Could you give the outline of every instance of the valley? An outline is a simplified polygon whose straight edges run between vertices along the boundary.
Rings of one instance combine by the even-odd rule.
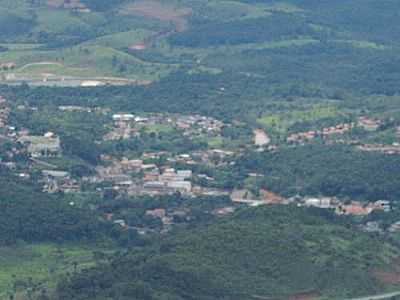
[[[166,300],[267,299],[290,300],[395,299],[399,297],[400,217],[400,92],[398,83],[400,71],[397,2],[393,0],[284,1],[260,0],[150,0],[48,0],[0,0],[0,299],[17,300]]]

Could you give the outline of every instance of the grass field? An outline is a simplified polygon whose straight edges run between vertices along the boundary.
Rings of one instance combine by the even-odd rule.
[[[0,53],[0,62],[15,62],[18,67],[14,70],[0,73],[12,73],[23,74],[33,76],[35,75],[50,74],[61,76],[97,77],[106,76],[124,77],[132,79],[143,80],[155,80],[163,76],[176,69],[178,65],[170,65],[155,63],[149,63],[112,47],[106,46],[107,40],[96,41],[91,44],[61,50],[37,51],[31,49],[25,50],[12,50]],[[123,40],[123,37],[112,37],[118,39]],[[121,42],[117,45],[121,46]]]
[[[93,248],[84,244],[76,245],[65,245],[59,246],[55,244],[47,244],[24,245],[25,244],[11,247],[0,247],[0,299],[9,293],[12,293],[17,288],[21,288],[27,284],[44,284],[51,289],[58,279],[64,274],[92,266],[95,264],[93,257]],[[20,285],[14,288],[14,284]]]
[[[83,44],[84,45],[92,45],[108,47],[117,48],[126,48],[132,46],[133,44],[142,42],[151,36],[155,34],[155,32],[149,30],[143,29],[136,29],[112,34],[103,36],[95,39]]]
[[[257,119],[258,123],[266,128],[274,130],[280,132],[286,132],[289,127],[296,122],[311,122],[327,118],[335,117],[339,115],[338,109],[334,106],[316,105],[311,108],[307,110],[293,110],[289,112],[271,114],[267,114]]]

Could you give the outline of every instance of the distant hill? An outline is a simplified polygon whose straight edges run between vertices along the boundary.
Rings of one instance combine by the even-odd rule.
[[[229,299],[273,299],[280,296],[285,298],[296,294],[345,296],[366,294],[380,291],[384,287],[372,276],[373,270],[383,270],[400,253],[389,245],[359,232],[348,229],[334,221],[327,221],[331,216],[324,217],[319,215],[322,211],[308,211],[291,207],[264,207],[244,210],[233,217],[224,219],[211,225],[190,230],[162,240],[158,247],[117,257],[109,264],[99,266],[60,283],[58,289],[60,299],[194,299],[198,300]]]
[[[178,70],[187,70],[191,74],[203,74],[208,76],[233,72],[263,79],[272,86],[276,84],[281,90],[285,84],[290,92],[301,88],[303,94],[313,94],[316,89],[323,89],[323,96],[352,91],[394,94],[398,92],[397,77],[399,62],[397,47],[399,47],[398,18],[398,2],[391,0],[376,1],[372,0],[333,1],[295,0],[282,1],[240,0],[181,1],[169,0],[45,0],[0,0],[0,46],[6,46],[8,50],[0,53],[0,64],[12,62],[16,64],[16,69],[0,71],[0,82],[6,81],[2,77],[19,82],[32,82],[43,85],[43,80],[51,79],[61,85],[74,85],[75,81],[65,81],[60,83],[61,79],[95,79],[118,78],[120,83],[127,83],[122,79],[130,79],[132,83],[148,83],[167,77]],[[45,65],[40,62],[53,62]],[[332,88],[340,90],[331,92]]]

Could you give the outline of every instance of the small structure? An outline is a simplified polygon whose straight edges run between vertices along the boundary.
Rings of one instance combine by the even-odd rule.
[[[157,218],[164,219],[162,218],[166,217],[166,211],[165,209],[157,208],[159,209],[148,210],[146,211],[146,215],[151,216]]]
[[[119,122],[126,122],[134,120],[135,116],[132,114],[114,114],[112,117],[114,121]]]
[[[327,197],[323,197],[321,198],[306,198],[304,202],[305,206],[310,206],[322,208],[330,208],[332,207],[332,203],[331,198]]]
[[[70,178],[70,174],[68,172],[62,171],[46,170],[42,171],[44,185],[43,187],[43,191],[49,193],[55,193],[61,191],[67,193],[76,192],[80,190],[79,185],[75,181]]]
[[[376,131],[382,123],[380,120],[372,119],[365,116],[358,118],[358,125],[368,131]]]
[[[81,87],[93,87],[104,86],[105,84],[104,82],[93,80],[87,80],[89,81],[84,81],[81,83]]]
[[[252,191],[244,190],[234,190],[231,194],[231,200],[236,203],[241,203],[246,204],[250,206],[258,206],[267,204],[268,203],[262,200],[257,200],[255,196],[250,192]]]
[[[147,47],[145,43],[136,43],[138,44],[134,44],[129,47],[129,49],[133,50],[137,50],[142,51],[140,50],[145,50]]]
[[[390,201],[386,200],[379,200],[375,202],[374,205],[376,209],[380,209],[384,211],[385,212],[390,212],[391,210],[391,205]]]

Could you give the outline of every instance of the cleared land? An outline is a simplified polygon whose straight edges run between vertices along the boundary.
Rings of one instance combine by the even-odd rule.
[[[121,9],[120,14],[126,14],[139,15],[151,18],[155,18],[167,22],[172,22],[175,24],[177,32],[181,32],[187,29],[188,23],[186,18],[192,14],[192,10],[189,8],[179,8],[163,3],[156,1],[137,1],[133,3],[125,6]]]

